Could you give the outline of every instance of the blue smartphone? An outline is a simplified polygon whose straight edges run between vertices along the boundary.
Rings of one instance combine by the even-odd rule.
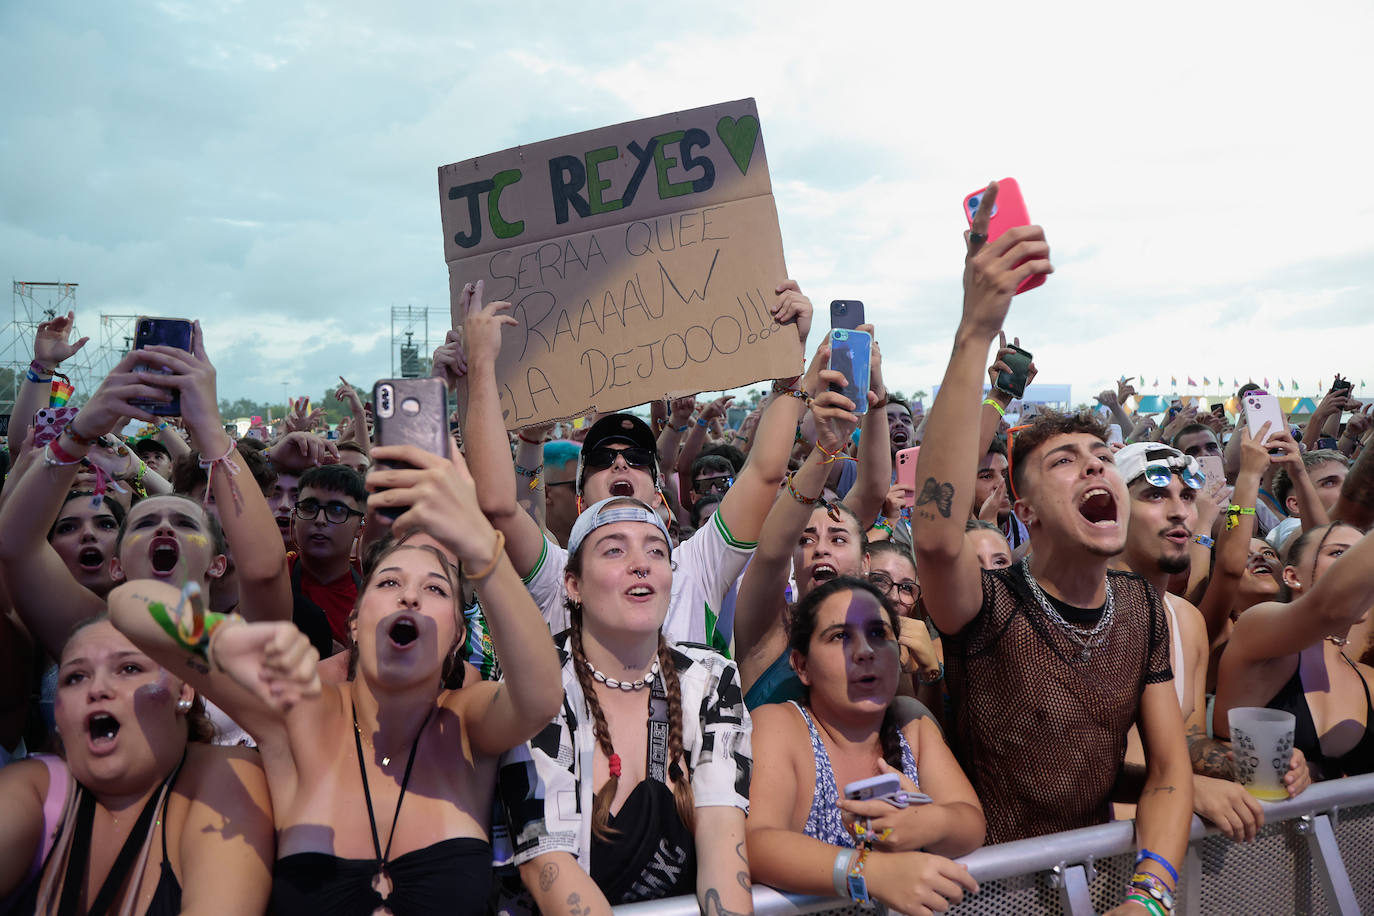
[[[829,368],[843,374],[848,383],[843,387],[832,385],[831,389],[842,394],[855,404],[854,413],[862,415],[868,412],[867,392],[870,385],[870,362],[872,339],[868,332],[841,328],[834,328],[829,335],[831,350]]]

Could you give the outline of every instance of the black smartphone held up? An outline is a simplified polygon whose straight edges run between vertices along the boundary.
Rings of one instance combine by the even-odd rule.
[[[1226,412],[1224,403],[1218,402],[1212,404],[1210,408],[1212,414],[1222,419],[1226,419]]]
[[[841,328],[851,330],[857,329],[859,325],[864,324],[864,303],[857,300],[833,300],[830,305],[830,320],[832,328]]]
[[[1029,368],[1033,358],[1032,353],[1010,343],[1006,347],[1012,351],[1001,359],[1012,371],[1004,371],[999,373],[995,386],[997,390],[1010,394],[1014,398],[1019,398],[1023,396],[1027,385]]]
[[[441,457],[449,457],[450,438],[446,389],[441,378],[427,378],[379,380],[374,386],[373,393],[375,442],[379,445],[411,445]],[[393,519],[398,518],[406,509],[379,509],[379,513]],[[395,462],[380,462],[386,467],[399,467]]]
[[[1334,381],[1330,391],[1332,392],[1341,391],[1348,392],[1352,389],[1353,385],[1351,381],[1344,379],[1338,378]]]
[[[134,349],[141,349],[155,345],[168,346],[191,352],[193,328],[191,320],[183,319],[151,317],[141,317],[136,320],[134,339]],[[180,394],[176,389],[168,389],[172,399],[167,402],[135,399],[128,402],[156,416],[177,416],[181,415]],[[147,366],[136,366],[135,372],[155,372],[163,374],[172,374],[168,371]]]

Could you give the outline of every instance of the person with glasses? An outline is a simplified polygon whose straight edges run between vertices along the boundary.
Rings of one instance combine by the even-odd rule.
[[[1144,577],[1163,599],[1169,631],[1170,666],[1175,673],[1174,684],[1184,720],[1193,769],[1194,811],[1235,841],[1252,840],[1265,821],[1262,807],[1235,779],[1235,771],[1225,744],[1207,735],[1205,685],[1208,654],[1207,629],[1201,614],[1189,601],[1167,592],[1170,577],[1187,570],[1198,516],[1198,503],[1207,479],[1197,459],[1162,443],[1144,442],[1125,445],[1115,457],[1128,488],[1130,513],[1126,546],[1115,565]],[[1144,755],[1137,730],[1128,733],[1127,764],[1144,764]],[[1292,795],[1302,790],[1306,765],[1297,759],[1289,776]],[[1128,819],[1134,815],[1126,806],[1118,806],[1118,817]]]
[[[293,510],[291,530],[296,549],[288,553],[293,603],[293,620],[307,635],[323,659],[350,644],[346,619],[356,603],[361,580],[360,570],[351,558],[353,545],[359,533],[366,508],[367,492],[362,478],[357,472],[342,464],[315,466],[301,475],[299,495]]]
[[[980,456],[982,381],[987,353],[1002,332],[1013,295],[1025,278],[1052,272],[1048,244],[1040,226],[1015,226],[989,241],[988,220],[997,193],[993,182],[985,195],[967,236],[963,308],[950,361],[929,416],[917,466],[913,532],[917,568],[921,571],[924,603],[944,637],[947,680],[953,704],[955,748],[984,805],[990,842],[1003,842],[1106,822],[1119,777],[1144,778],[1136,825],[1141,882],[1160,882],[1171,894],[1185,853],[1192,812],[1192,772],[1168,659],[1167,628],[1160,600],[1143,578],[1110,570],[1109,563],[1126,546],[1127,492],[1100,421],[1090,414],[1043,413],[1029,427],[1009,433],[1008,458],[1013,509],[1030,531],[1033,549],[1027,560],[1003,570],[983,570],[965,535]],[[1137,722],[1147,751],[1146,773],[1123,772],[1125,733]],[[1139,902],[1127,902],[1112,913],[1144,913]]]
[[[940,636],[919,604],[921,591],[910,549],[893,541],[870,541],[865,549],[869,568],[867,580],[886,596],[899,612],[898,640],[901,648],[901,664],[904,678],[898,690],[901,695],[913,695],[929,710],[943,712],[942,680],[943,676],[943,656],[939,646]]]
[[[722,499],[710,523],[682,542],[674,557],[679,565],[663,630],[671,641],[697,641],[728,652],[731,622],[721,620],[724,597],[752,555],[764,519],[785,477],[787,460],[804,405],[793,378],[776,382],[778,393],[763,414],[748,461]],[[506,536],[506,549],[555,633],[567,628],[569,620],[564,604],[564,574],[568,552],[549,538],[517,504],[514,465],[509,451],[496,375],[503,326],[514,323],[508,302],[483,303],[481,283],[464,288],[459,305],[466,315],[464,337],[467,354],[468,403],[465,430],[468,456],[484,512]],[[630,413],[602,415],[588,430],[579,457],[576,489],[580,509],[611,496],[631,496],[654,507],[664,501],[656,439],[647,423]],[[804,350],[813,307],[794,281],[780,284],[773,314],[789,334],[794,324]]]

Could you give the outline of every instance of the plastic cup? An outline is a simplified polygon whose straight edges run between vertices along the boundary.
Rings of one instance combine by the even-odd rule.
[[[1260,707],[1238,707],[1228,711],[1233,754],[1239,782],[1255,797],[1270,801],[1288,799],[1288,794],[1283,780],[1290,767],[1295,731],[1295,716],[1291,713]]]

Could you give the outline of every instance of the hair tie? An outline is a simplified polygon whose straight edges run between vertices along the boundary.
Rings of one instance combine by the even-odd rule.
[[[619,754],[613,753],[608,758],[608,770],[611,777],[618,778],[621,776],[621,760]]]

